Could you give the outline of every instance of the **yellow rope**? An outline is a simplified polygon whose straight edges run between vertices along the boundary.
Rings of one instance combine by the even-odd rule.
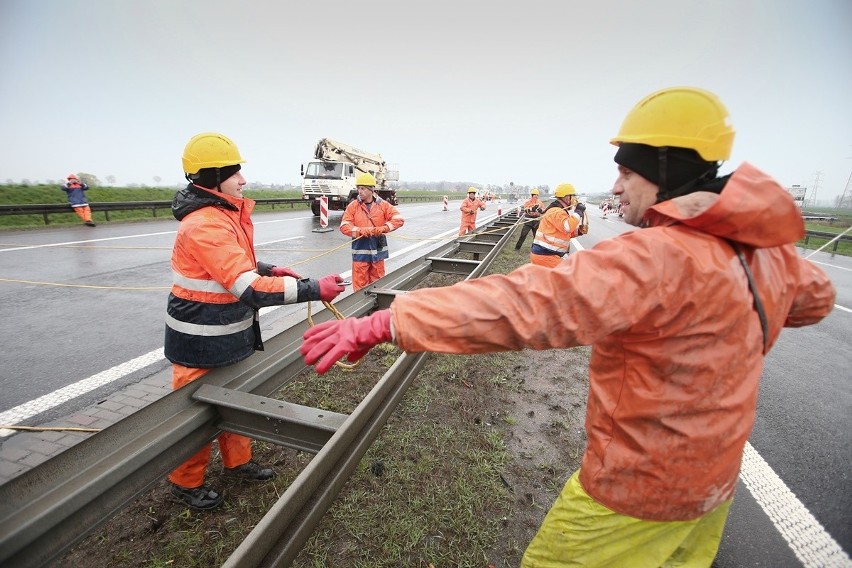
[[[0,282],[20,283],[23,284],[47,286],[96,289],[111,290],[142,291],[159,291],[172,289],[170,286],[154,287],[132,287],[110,286],[80,285],[47,282],[12,279],[0,278]]]
[[[170,290],[172,286],[152,286],[148,287],[138,286],[105,286],[48,282],[6,278],[0,278],[0,282],[25,284],[30,285],[62,287],[88,289],[130,291],[157,291]],[[289,264],[290,267],[306,264],[342,249],[351,246],[351,241],[347,240],[338,246],[328,249],[312,249],[322,251],[321,253]],[[458,237],[424,238],[408,237],[400,235],[393,235],[396,239],[412,241],[439,241]],[[139,248],[148,249],[153,247],[91,247],[83,246],[79,248],[100,248],[133,249]],[[285,251],[296,250],[304,252],[309,249],[270,249],[263,248],[263,252]],[[503,228],[496,228],[490,231],[483,231],[476,234],[489,234],[503,231]],[[514,225],[528,222],[520,218]],[[73,248],[70,246],[62,246],[57,248]]]
[[[344,320],[345,316],[334,306],[330,303],[322,300],[322,304],[339,320]],[[336,361],[334,365],[344,369],[351,370],[357,367],[364,360],[362,359],[352,363],[344,363],[341,361]],[[313,327],[315,325],[312,318],[312,302],[308,302],[307,311],[307,319],[309,327]]]

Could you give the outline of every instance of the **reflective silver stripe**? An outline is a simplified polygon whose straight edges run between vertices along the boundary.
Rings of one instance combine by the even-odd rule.
[[[364,255],[374,255],[378,254],[378,253],[377,249],[372,249],[356,248],[353,246],[351,250],[352,250],[353,255],[361,254]]]
[[[565,240],[554,237],[550,235],[537,233],[534,242],[546,248],[557,250],[566,250],[570,245],[570,240]]]
[[[224,325],[204,325],[185,322],[178,320],[167,314],[166,317],[166,325],[170,328],[178,332],[190,335],[199,336],[223,336],[233,334],[247,329],[251,327],[253,323],[253,315],[250,314],[248,319],[235,323]]]
[[[237,279],[232,287],[229,291],[236,297],[239,298],[260,276],[256,271],[248,271],[241,274]]]
[[[227,290],[214,280],[188,278],[175,271],[172,271],[173,277],[173,283],[185,289],[200,292],[223,293],[227,293],[230,291]]]
[[[292,277],[284,277],[285,304],[297,303],[298,298],[298,280]]]

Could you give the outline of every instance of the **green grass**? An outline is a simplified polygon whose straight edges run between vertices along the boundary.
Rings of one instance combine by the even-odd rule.
[[[0,185],[0,205],[45,204],[67,204],[66,194],[55,184],[49,185]],[[173,188],[128,188],[94,187],[86,192],[89,203],[116,202],[172,201],[177,189]],[[173,219],[169,206],[152,210],[110,211],[108,221],[106,212],[93,212],[93,220],[99,224],[110,222],[126,222],[144,220],[155,218]],[[0,215],[0,230],[10,229],[43,228],[45,224],[44,217],[40,214],[32,215]],[[297,190],[259,190],[249,189],[243,193],[248,197],[254,199],[301,198],[301,192]],[[48,215],[50,226],[78,225],[81,220],[71,211],[67,213],[52,213]],[[433,192],[407,190],[401,191],[397,195],[409,197],[427,197],[436,201],[443,197]],[[265,212],[279,210],[286,206],[262,205],[256,207],[255,212]],[[310,205],[306,201],[303,207]]]
[[[806,222],[806,230],[813,231],[836,234],[847,232],[852,224],[852,211],[838,210],[831,210],[828,212],[819,212],[836,217],[835,221],[810,221]],[[847,256],[852,256],[852,242],[846,241],[838,241],[823,248],[823,251],[834,253]],[[806,244],[804,239],[798,243],[798,246],[811,250],[819,249],[832,239],[829,238],[809,236]],[[852,231],[848,231],[845,235],[852,236]]]

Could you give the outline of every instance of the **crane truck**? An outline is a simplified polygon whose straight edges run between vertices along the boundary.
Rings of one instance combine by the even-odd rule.
[[[314,159],[301,166],[303,200],[311,200],[311,212],[316,216],[320,216],[320,197],[327,196],[329,210],[344,210],[351,201],[357,198],[357,188],[355,182],[357,175],[364,172],[372,174],[376,179],[376,191],[379,196],[394,205],[398,204],[396,190],[389,185],[388,181],[398,181],[398,171],[389,170],[381,155],[363,151],[353,146],[323,137],[317,144],[314,151]]]

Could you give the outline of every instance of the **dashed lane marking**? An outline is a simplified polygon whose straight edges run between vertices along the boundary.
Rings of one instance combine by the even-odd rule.
[[[740,476],[751,493],[798,558],[806,568],[847,568],[852,567],[849,556],[827,532],[824,528],[763,459],[750,443],[746,443]]]

